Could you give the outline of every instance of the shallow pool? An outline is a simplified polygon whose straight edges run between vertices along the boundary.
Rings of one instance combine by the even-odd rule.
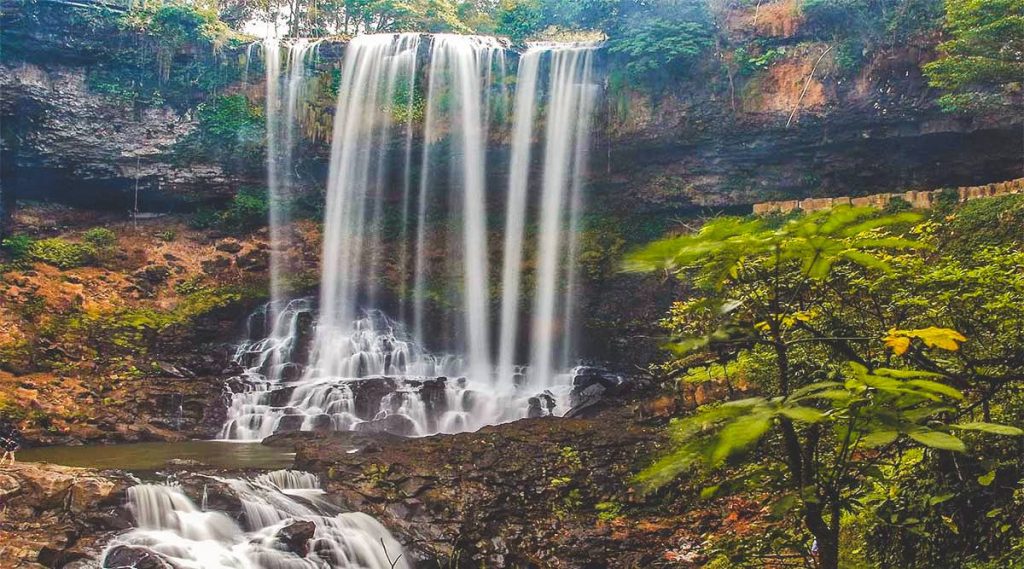
[[[265,446],[257,442],[247,443],[216,441],[188,441],[184,442],[155,442],[105,445],[61,446],[24,449],[17,453],[17,460],[28,462],[45,462],[68,466],[108,469],[119,469],[135,472],[151,472],[166,468],[173,459],[195,461],[205,467],[221,469],[264,469],[273,470],[292,467],[295,454],[290,449]]]

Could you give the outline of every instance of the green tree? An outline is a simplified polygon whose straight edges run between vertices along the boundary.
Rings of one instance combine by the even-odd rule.
[[[893,259],[903,252],[924,247],[922,241],[893,235],[886,230],[918,219],[915,213],[881,216],[869,208],[838,208],[793,220],[777,228],[765,221],[724,218],[707,223],[700,232],[653,243],[629,256],[627,271],[664,271],[692,281],[703,290],[704,296],[686,303],[678,320],[687,337],[670,346],[679,354],[701,351],[715,355],[720,363],[743,357],[761,396],[702,407],[692,416],[672,423],[674,450],[638,477],[651,486],[664,485],[682,471],[698,466],[719,468],[756,447],[761,459],[748,469],[763,480],[777,484],[778,511],[798,511],[804,527],[815,539],[822,568],[838,568],[842,513],[861,510],[867,481],[885,477],[883,467],[898,457],[897,449],[916,445],[941,451],[964,452],[967,447],[958,435],[962,430],[1021,435],[1020,429],[961,417],[967,397],[954,385],[959,379],[941,354],[957,353],[966,338],[953,329],[932,326],[917,328],[881,328],[882,319],[864,315],[867,296],[849,297],[847,283],[866,283],[895,271]],[[915,353],[923,357],[899,359]]]
[[[946,0],[946,29],[951,38],[939,45],[941,56],[937,60],[926,65],[924,70],[932,86],[947,91],[939,103],[948,110],[969,110],[997,104],[1007,96],[1019,97],[1019,91],[1024,73],[1024,0]]]

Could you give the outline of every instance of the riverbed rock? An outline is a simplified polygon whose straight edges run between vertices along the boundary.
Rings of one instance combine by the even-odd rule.
[[[291,552],[301,557],[305,557],[309,550],[309,541],[313,538],[316,527],[313,521],[295,521],[280,529],[275,536],[276,540],[281,546],[283,550]]]
[[[111,549],[104,558],[103,569],[174,569],[162,556],[148,549],[136,546],[118,545]]]

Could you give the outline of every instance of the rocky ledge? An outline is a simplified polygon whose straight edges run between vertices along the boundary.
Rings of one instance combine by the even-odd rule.
[[[632,408],[623,406],[598,411],[589,419],[537,418],[484,428],[478,432],[413,439],[377,438],[366,434],[338,433],[291,433],[267,442],[296,445],[298,468],[319,473],[333,501],[374,516],[395,534],[413,558],[454,567],[686,567],[701,557],[694,550],[702,532],[723,527],[728,517],[715,510],[691,511],[669,501],[648,503],[630,484],[630,478],[648,464],[661,443],[661,429],[638,421]],[[743,508],[732,503],[724,507],[732,511]]]
[[[130,518],[124,508],[125,492],[134,482],[123,472],[64,467],[50,464],[18,463],[5,465],[0,472],[0,565],[12,569],[46,567],[77,569],[94,566],[105,542],[115,534],[131,526]]]

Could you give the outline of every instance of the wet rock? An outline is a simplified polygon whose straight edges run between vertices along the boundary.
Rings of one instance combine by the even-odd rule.
[[[280,376],[283,381],[288,382],[296,381],[302,377],[304,370],[304,366],[293,363],[287,363],[282,366],[280,370]]]
[[[528,399],[528,418],[538,418],[552,415],[557,403],[556,399],[550,391],[545,391],[535,396]]]
[[[101,548],[99,544],[127,525],[127,513],[124,508],[126,488],[134,482],[120,472],[66,467],[48,464],[20,462],[4,466],[0,476],[0,502],[4,511],[3,522],[0,532],[0,567],[35,567],[36,563],[50,567],[62,567],[87,557],[94,559]]]
[[[195,377],[195,374],[187,369],[178,367],[166,361],[157,361],[156,364],[159,369],[165,374],[172,377],[185,378]]]
[[[305,420],[305,416],[296,414],[287,414],[280,417],[274,431],[275,434],[300,430]]]
[[[300,312],[296,317],[296,335],[293,350],[293,362],[303,365],[308,364],[308,359],[311,351],[312,343],[315,337],[314,322],[313,312]]]
[[[356,431],[362,433],[387,433],[402,436],[413,436],[416,432],[416,425],[412,420],[403,415],[394,414],[380,418],[360,423],[355,426]]]
[[[111,549],[104,558],[103,569],[174,569],[171,565],[161,556],[145,548],[136,546],[119,545]]]
[[[275,536],[276,540],[283,550],[291,552],[301,557],[305,557],[309,550],[309,541],[313,538],[315,530],[315,524],[310,521],[297,521],[289,524],[280,529]]]
[[[378,376],[366,378],[348,383],[355,400],[355,408],[357,416],[364,419],[371,419],[377,414],[381,407],[381,401],[387,395],[396,391],[397,387],[396,381],[387,377]]]
[[[217,242],[215,245],[216,250],[231,254],[237,253],[242,250],[243,246],[237,239],[231,238],[226,238]]]

